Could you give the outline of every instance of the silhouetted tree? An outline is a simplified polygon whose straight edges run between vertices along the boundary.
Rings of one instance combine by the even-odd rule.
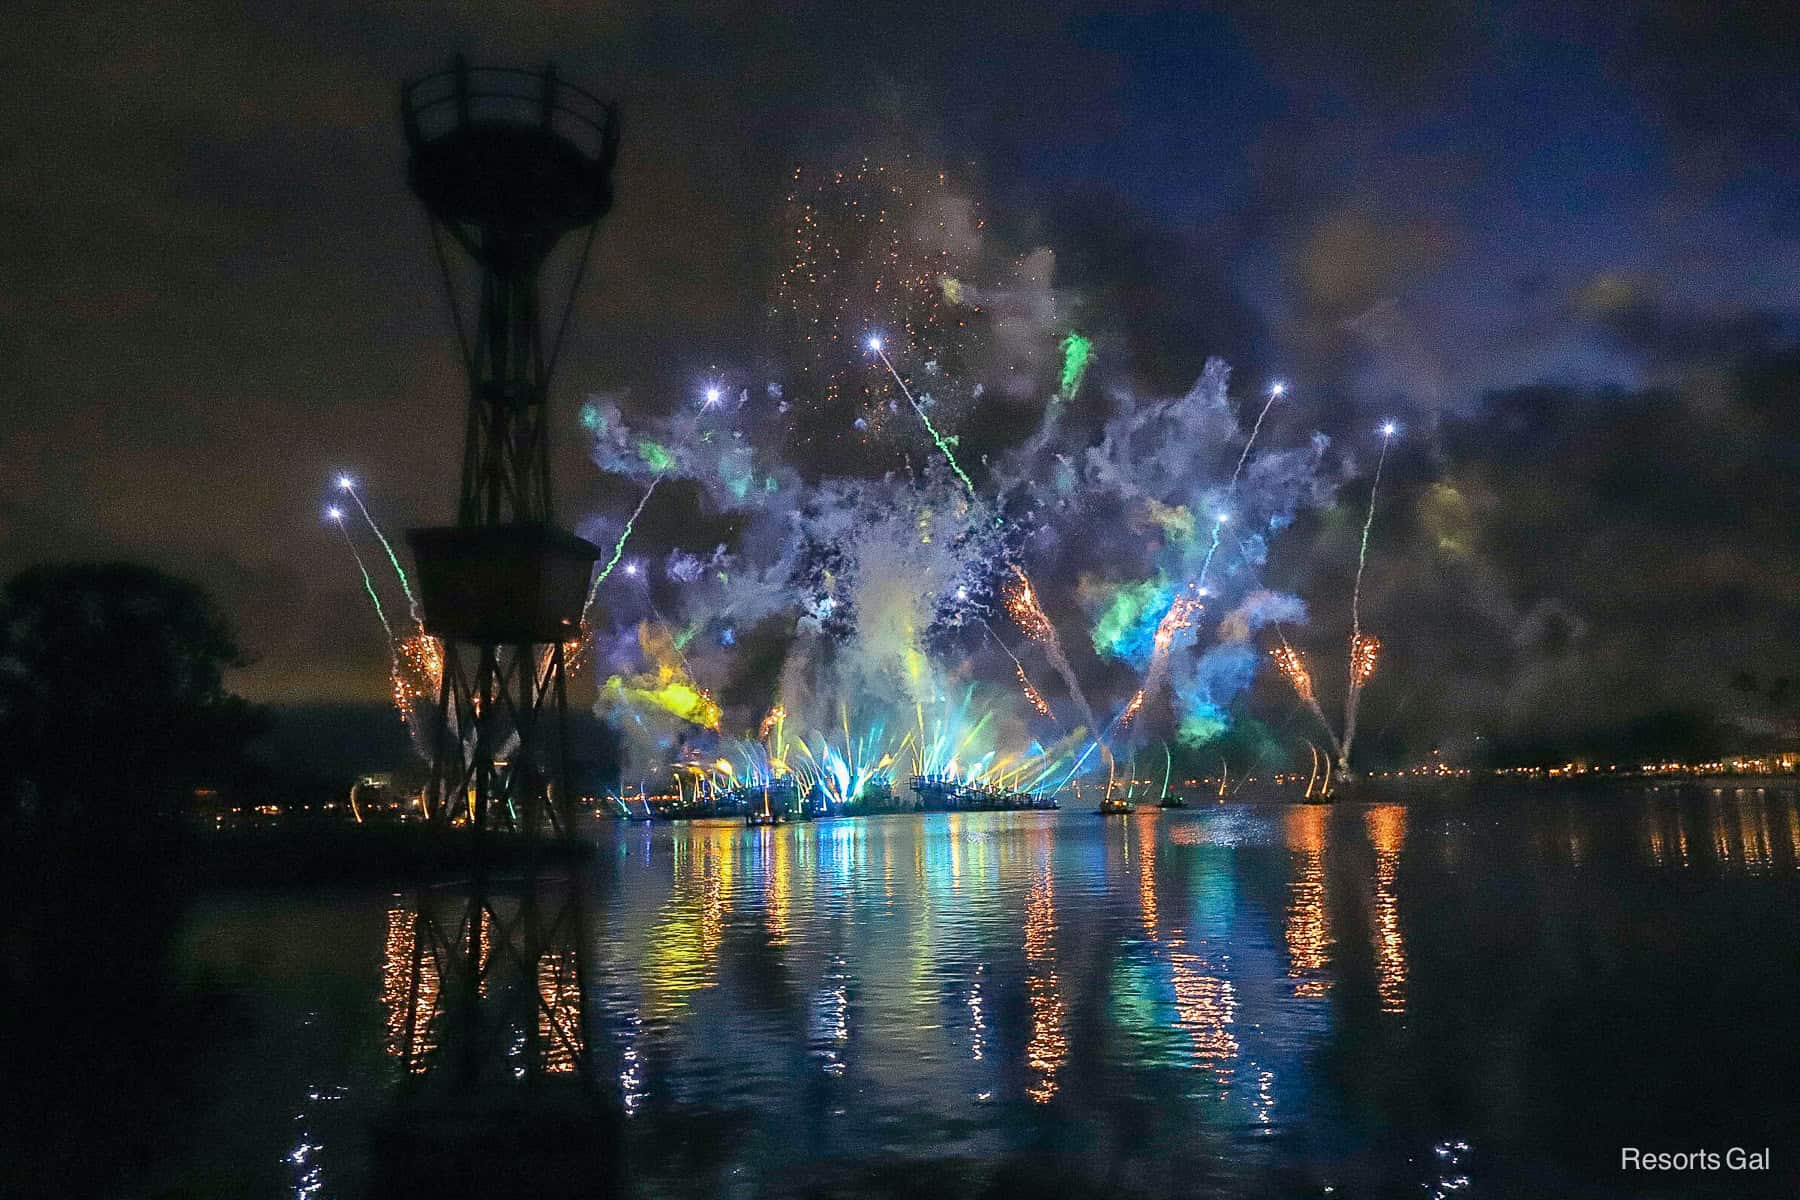
[[[254,731],[258,720],[251,707],[225,689],[222,672],[244,661],[228,623],[203,589],[150,568],[133,564],[58,565],[32,567],[10,580],[0,598],[0,733],[11,816],[54,822],[103,815],[110,821],[171,815],[180,788],[218,771]]]
[[[172,817],[184,788],[229,766],[255,723],[249,706],[225,690],[222,672],[242,659],[228,624],[201,588],[143,566],[44,565],[23,571],[0,592],[0,909],[8,915],[0,953],[0,1055],[8,1077],[31,1081],[33,1103],[19,1108],[21,1132],[7,1142],[26,1179],[39,1178],[58,1195],[123,1195],[154,1154],[162,1128],[155,1119],[197,1028],[168,1033],[192,1016],[171,998],[166,967],[187,889],[188,840]]]

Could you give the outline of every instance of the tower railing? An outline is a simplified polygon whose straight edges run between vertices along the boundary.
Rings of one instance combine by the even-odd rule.
[[[430,74],[402,85],[404,127],[409,144],[416,145],[477,124],[501,124],[527,128],[536,127],[557,134],[596,158],[608,156],[617,140],[617,120],[614,106],[559,78],[553,64],[537,71],[514,68],[473,67],[459,59],[450,69]]]

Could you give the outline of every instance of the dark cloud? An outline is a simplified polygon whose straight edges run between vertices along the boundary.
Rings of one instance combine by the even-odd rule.
[[[1197,231],[1175,228],[1117,197],[1087,192],[1048,206],[1034,233],[1056,250],[1056,279],[1075,299],[1071,318],[1103,343],[1104,352],[1124,356],[1137,380],[1154,390],[1174,391],[1189,386],[1218,346],[1235,346],[1240,367],[1251,370],[1266,341],[1261,321],[1220,268],[1228,249]]]
[[[1448,418],[1442,430],[1442,468],[1423,475],[1406,451],[1390,462],[1365,591],[1365,621],[1385,639],[1386,664],[1365,697],[1365,717],[1420,750],[1452,731],[1542,742],[1663,711],[1699,709],[1741,719],[1753,715],[1730,689],[1734,674],[1752,669],[1773,676],[1800,674],[1800,660],[1788,632],[1799,615],[1800,533],[1788,516],[1800,494],[1800,456],[1772,397],[1800,398],[1800,352],[1740,360],[1730,371],[1727,408],[1703,406],[1681,389],[1589,390],[1547,385],[1488,395],[1472,416]],[[1354,564],[1356,522],[1367,487],[1353,484],[1339,494],[1344,510],[1329,515],[1291,564],[1311,569],[1319,645],[1335,645],[1341,605],[1330,602]]]
[[[1707,5],[1662,1],[1638,7],[1616,67],[1617,74],[1641,94],[1671,130],[1685,137],[1684,148],[1734,175],[1745,154],[1794,176],[1792,156],[1772,152],[1800,132],[1800,86],[1793,69],[1795,47],[1800,45],[1800,14],[1790,5],[1741,2]]]
[[[1645,281],[1607,274],[1588,282],[1574,294],[1570,318],[1588,321],[1619,345],[1657,368],[1670,367],[1685,370],[1732,362],[1779,346],[1792,335],[1794,319],[1773,310],[1724,306],[1681,309],[1661,290],[1658,281]]]
[[[1492,21],[1482,4],[1423,0],[1384,0],[1378,3],[1349,6],[1321,5],[1243,5],[1237,17],[1252,45],[1288,88],[1340,98],[1361,110],[1390,111],[1440,106],[1463,97],[1469,74],[1481,64],[1492,35]]]

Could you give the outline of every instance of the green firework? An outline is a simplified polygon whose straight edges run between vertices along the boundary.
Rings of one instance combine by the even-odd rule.
[[[667,473],[675,467],[676,460],[668,448],[657,442],[646,439],[638,441],[637,450],[641,460],[659,475]]]
[[[369,572],[347,529],[340,520],[338,525],[358,567],[367,592],[372,602],[378,617],[388,637],[390,644],[395,640],[393,630]]]
[[[660,474],[653,479],[636,507],[627,519],[614,547],[610,558],[592,583],[583,608],[583,624],[588,609],[592,606],[600,586],[610,575],[621,559],[623,550],[632,533],[635,521],[641,514],[662,478]]]
[[[1078,391],[1091,364],[1093,355],[1093,341],[1077,332],[1071,331],[1062,341],[1063,359],[1059,388],[1060,398],[1065,402],[1071,400]]]
[[[972,500],[979,502],[979,496],[971,480],[958,463],[950,445],[932,422],[885,353],[877,347],[876,352],[952,469],[963,484]]]
[[[410,580],[392,545],[372,516],[355,488],[347,485],[345,490],[349,493],[385,552],[397,576],[416,624],[420,619],[418,603],[410,584]]]

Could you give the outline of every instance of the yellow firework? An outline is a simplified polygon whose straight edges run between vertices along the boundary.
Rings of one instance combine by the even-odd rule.
[[[1031,683],[1025,673],[1022,665],[1015,663],[1016,673],[1026,699],[1040,715],[1053,718],[1052,710],[1046,700]]]
[[[1312,680],[1303,658],[1298,651],[1285,643],[1270,651],[1278,670],[1290,683],[1298,695],[1304,700],[1311,702],[1314,696]]]
[[[1009,615],[1021,631],[1033,641],[1044,642],[1050,638],[1053,631],[1049,618],[1041,607],[1032,583],[1021,568],[1014,567],[1015,578],[1003,591],[1003,603]]]
[[[392,675],[394,702],[404,720],[411,722],[421,704],[428,705],[434,702],[442,680],[444,666],[442,644],[435,638],[423,633],[418,633],[395,642]]]
[[[1359,688],[1365,684],[1374,673],[1381,647],[1380,639],[1371,634],[1359,634],[1354,639],[1351,648],[1350,660],[1352,685]]]
[[[1158,626],[1154,636],[1155,651],[1159,654],[1166,654],[1176,633],[1193,627],[1194,617],[1204,609],[1204,605],[1194,596],[1182,595],[1176,597]]]

